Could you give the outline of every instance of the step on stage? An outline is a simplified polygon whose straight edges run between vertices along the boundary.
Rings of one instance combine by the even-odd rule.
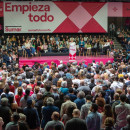
[[[26,58],[20,57],[19,60],[19,64],[21,68],[24,64],[30,65],[28,66],[32,67],[32,64],[33,66],[35,62],[37,62],[41,64],[44,64],[46,62],[50,65],[52,61],[56,63],[58,65],[59,65],[61,60],[62,60],[65,65],[68,61],[69,63],[69,56],[43,56],[39,57]],[[93,60],[95,60],[95,62],[99,62],[99,64],[101,60],[104,64],[109,61],[113,62],[114,58],[113,57],[109,57],[105,55],[102,55],[100,56],[95,57],[91,56],[76,56],[76,61],[79,63],[83,61],[85,61],[86,64],[91,63],[92,63]]]

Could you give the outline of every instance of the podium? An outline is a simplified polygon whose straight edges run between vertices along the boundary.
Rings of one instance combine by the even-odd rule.
[[[70,42],[69,51],[69,61],[72,62],[76,60],[76,43],[74,42]]]

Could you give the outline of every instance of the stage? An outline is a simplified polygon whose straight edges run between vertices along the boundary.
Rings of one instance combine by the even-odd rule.
[[[29,65],[31,68],[33,64],[34,65],[35,62],[37,62],[41,64],[44,64],[46,62],[50,65],[52,61],[56,63],[58,65],[59,65],[61,60],[62,60],[65,65],[68,61],[69,63],[69,56],[43,56],[39,57],[35,57],[29,58],[20,57],[19,60],[19,64],[20,68],[25,64]],[[79,63],[83,61],[85,61],[86,64],[91,63],[92,63],[93,60],[95,60],[95,62],[99,62],[99,64],[101,60],[104,64],[109,61],[113,62],[114,58],[113,57],[109,57],[105,55],[102,55],[100,56],[95,57],[91,56],[76,56],[76,61]]]

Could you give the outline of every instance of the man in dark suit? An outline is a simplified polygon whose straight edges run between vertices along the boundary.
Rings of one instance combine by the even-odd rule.
[[[73,113],[73,118],[71,120],[67,121],[65,128],[65,130],[87,130],[87,125],[86,127],[85,121],[79,118],[80,116],[80,111],[78,109],[74,109],[72,115]]]

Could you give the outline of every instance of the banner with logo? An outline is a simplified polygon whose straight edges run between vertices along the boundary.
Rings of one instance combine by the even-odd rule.
[[[50,1],[50,2],[46,1],[42,2],[41,1],[37,2],[27,2],[7,1],[9,2],[4,2],[4,33],[79,33],[77,32],[82,33],[80,32],[87,33],[106,33],[108,29],[107,28],[108,20],[107,3],[103,2],[102,3],[98,2],[54,2]]]
[[[125,2],[108,2],[108,17],[130,17],[130,1],[129,3]]]
[[[70,44],[69,51],[69,61],[75,61],[76,59],[76,43],[75,42],[71,42]]]

